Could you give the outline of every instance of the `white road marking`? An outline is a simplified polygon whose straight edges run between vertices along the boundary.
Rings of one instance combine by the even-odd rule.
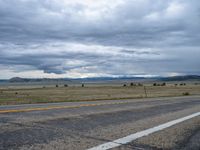
[[[146,136],[153,133],[167,128],[182,122],[198,116],[200,116],[200,112],[199,112],[192,114],[188,116],[178,119],[162,124],[155,127],[138,132],[127,136],[113,141],[111,142],[105,143],[95,147],[88,149],[89,150],[106,150],[120,146],[124,144],[130,143],[131,142],[135,140],[144,136]]]

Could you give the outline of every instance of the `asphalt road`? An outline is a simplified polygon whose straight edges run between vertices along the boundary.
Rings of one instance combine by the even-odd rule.
[[[92,148],[105,143],[111,142],[117,139],[125,137],[131,134],[137,133],[174,120],[196,113],[200,112],[200,96],[188,96],[187,97],[159,98],[126,100],[93,101],[87,102],[65,103],[37,104],[26,105],[0,106],[0,149],[4,150],[9,149],[34,149],[38,150],[42,149],[49,150],[63,150],[82,150]],[[196,116],[196,117],[189,119],[162,130],[156,132],[139,138],[126,144],[122,144],[111,149],[130,150],[134,149],[138,150],[167,149],[200,150],[200,116]]]

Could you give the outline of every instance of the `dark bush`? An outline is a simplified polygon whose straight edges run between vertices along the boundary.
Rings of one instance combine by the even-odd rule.
[[[186,96],[190,95],[190,93],[188,92],[184,92],[183,95]]]
[[[57,84],[56,87],[59,87]]]
[[[166,83],[165,82],[160,85],[162,86],[166,86]]]
[[[68,84],[64,84],[64,87],[68,87]]]
[[[185,86],[187,84],[185,83],[180,83],[180,86]]]

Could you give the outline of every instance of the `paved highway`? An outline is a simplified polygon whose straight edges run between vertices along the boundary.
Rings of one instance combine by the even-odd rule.
[[[189,149],[198,150],[200,149],[200,96],[188,96],[186,97],[160,98],[125,100],[115,100],[97,101],[66,103],[36,104],[24,105],[0,106],[0,149],[4,150],[9,149],[20,149],[25,150],[27,149],[38,150],[42,149],[47,150],[55,149],[62,150],[82,150],[86,149],[101,150],[105,149],[134,150],[132,149],[140,150],[177,149],[181,149],[185,150]]]

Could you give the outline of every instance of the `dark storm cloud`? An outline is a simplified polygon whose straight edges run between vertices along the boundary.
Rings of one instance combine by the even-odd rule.
[[[31,69],[37,69],[42,70],[46,73],[52,73],[60,74],[65,73],[66,69],[67,70],[89,66],[95,62],[96,66],[98,64],[102,64],[102,62],[99,55],[83,53],[81,52],[62,52],[50,54],[46,53],[40,54],[42,53],[24,53],[17,55],[16,56],[17,50],[13,55],[11,54],[3,55],[3,53],[2,54],[0,57],[0,64],[17,67],[16,66],[18,65],[23,66],[27,65],[31,67]],[[68,60],[70,61],[77,60],[82,60],[86,62],[85,64],[68,64],[70,65],[63,63]],[[106,59],[106,56],[105,56],[100,57]],[[17,68],[16,72],[17,71],[22,71]]]
[[[192,0],[188,1],[184,0],[144,0],[140,1],[134,0],[106,0],[96,1],[88,0],[84,1],[78,0],[18,0],[0,0],[0,66],[8,66],[17,72],[28,70],[41,70],[47,73],[65,74],[67,72],[104,74],[114,75],[141,74],[150,74],[185,73],[199,73],[200,45],[200,2],[197,0]]]
[[[183,5],[187,10],[177,10],[185,8],[177,8],[174,6],[171,11],[184,11],[176,18],[171,14],[167,14],[167,9],[173,1],[162,1],[154,2],[150,0],[146,0],[141,2],[133,2],[128,0],[124,3],[110,10],[105,14],[99,14],[95,16],[93,21],[92,17],[84,14],[86,10],[86,6],[79,4],[63,5],[63,1],[55,1],[51,0],[49,1],[31,0],[27,1],[21,0],[1,0],[0,11],[1,20],[0,25],[1,40],[20,42],[26,40],[30,42],[33,41],[41,41],[51,39],[77,41],[95,42],[109,45],[109,43],[113,45],[123,44],[128,45],[134,44],[143,45],[148,44],[149,40],[157,43],[157,40],[171,34],[171,32],[175,32],[182,31],[185,35],[189,30],[185,28],[193,28],[186,24],[188,23],[192,24],[190,18],[199,19],[198,14],[195,10],[199,3],[198,1],[184,2],[186,1],[174,1],[174,5]],[[197,20],[194,20],[198,26],[199,21]],[[92,10],[88,13],[97,13]],[[177,13],[175,12],[168,12],[171,13]]]

